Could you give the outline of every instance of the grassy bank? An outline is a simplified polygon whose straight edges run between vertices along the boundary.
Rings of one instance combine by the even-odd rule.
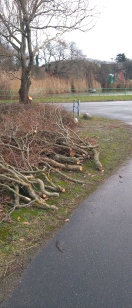
[[[77,94],[66,96],[60,97],[62,96],[55,96],[42,98],[41,97],[39,101],[41,102],[54,103],[64,103],[76,101],[77,101],[79,98],[81,102],[98,102],[115,101],[131,101],[132,99],[132,95],[100,95],[102,96],[96,95],[83,95],[79,93]],[[37,101],[37,99],[34,100]]]
[[[132,157],[132,127],[124,124],[119,121],[94,117],[88,121],[81,119],[77,128],[77,132],[81,137],[88,138],[91,140],[97,140],[100,148],[100,160],[104,168],[104,172],[102,173],[97,170],[93,161],[88,160],[85,164],[82,172],[72,173],[72,177],[77,179],[84,180],[84,184],[71,183],[58,178],[58,185],[64,186],[66,190],[65,194],[61,194],[59,198],[50,199],[50,202],[58,206],[58,211],[51,210],[45,211],[41,209],[31,208],[17,210],[12,213],[10,222],[2,222],[0,226],[1,242],[1,260],[2,298],[7,295],[16,283],[18,278],[33,256],[38,250],[64,223],[69,223],[70,215],[90,193],[97,188],[104,180],[114,172],[116,172],[117,167],[121,164],[128,158]]]

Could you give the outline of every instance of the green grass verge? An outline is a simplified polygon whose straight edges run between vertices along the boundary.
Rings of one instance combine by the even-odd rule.
[[[55,181],[66,189],[66,192],[61,194],[59,198],[47,200],[47,203],[57,205],[59,209],[56,211],[51,210],[47,211],[34,208],[16,210],[11,217],[12,219],[10,223],[3,222],[0,226],[0,230],[1,238],[0,242],[1,246],[1,277],[3,281],[3,291],[2,296],[6,295],[9,289],[11,280],[12,278],[12,287],[18,272],[21,272],[26,265],[39,248],[39,246],[45,242],[67,221],[70,219],[70,215],[80,204],[85,198],[89,195],[110,175],[114,172],[118,166],[128,158],[132,157],[132,127],[126,125],[119,121],[95,117],[90,120],[86,120],[80,119],[78,129],[77,127],[78,133],[81,137],[93,139],[98,141],[100,154],[100,160],[104,168],[104,173],[100,173],[97,169],[93,161],[87,161],[83,168],[83,172],[77,172],[75,173],[67,172],[68,175],[76,179],[85,180],[83,185],[73,183],[57,177],[57,178],[53,175]],[[5,286],[5,281],[6,283],[6,289]]]
[[[95,96],[83,96],[78,93],[78,95],[75,95],[67,97],[49,97],[41,99],[40,98],[40,102],[49,103],[64,103],[76,101],[77,101],[79,98],[81,102],[98,102],[115,101],[131,101],[132,99],[132,95],[113,95]],[[37,99],[33,100],[36,101],[37,101]]]
[[[33,98],[33,101],[36,102],[51,103],[64,103],[76,101],[79,99],[82,101],[80,102],[93,102],[118,101],[131,101],[132,99],[132,95],[95,95],[86,95],[78,93],[79,94],[67,95],[60,95],[62,96],[57,95],[53,95],[48,97],[40,98]],[[0,103],[9,103],[13,102],[15,103],[19,101],[17,100],[0,100]]]

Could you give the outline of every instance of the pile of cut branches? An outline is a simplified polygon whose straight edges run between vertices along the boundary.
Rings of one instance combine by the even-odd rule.
[[[56,206],[50,205],[46,202],[47,197],[58,197],[60,193],[65,191],[65,188],[58,185],[52,180],[52,172],[56,175],[68,180],[82,184],[83,182],[69,176],[66,170],[82,172],[84,160],[94,159],[96,165],[99,170],[102,170],[102,166],[99,160],[98,144],[91,144],[86,140],[82,140],[79,136],[76,124],[75,124],[71,114],[63,108],[52,104],[34,104],[26,106],[15,104],[0,104],[0,176],[1,204],[8,205],[11,207],[11,212],[17,208],[28,207],[33,205],[45,209],[56,209]]]

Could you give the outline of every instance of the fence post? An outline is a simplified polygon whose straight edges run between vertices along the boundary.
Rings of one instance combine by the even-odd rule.
[[[80,116],[80,99],[77,100],[77,106],[75,100],[73,100],[73,118],[75,115],[75,108],[77,110],[77,114],[79,118]]]
[[[80,117],[80,99],[78,99],[78,117]]]
[[[74,118],[75,110],[75,99],[73,102],[73,116]]]

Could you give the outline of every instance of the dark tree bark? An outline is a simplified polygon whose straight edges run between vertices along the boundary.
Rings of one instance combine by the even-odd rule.
[[[30,75],[30,74],[26,69],[22,71],[21,82],[21,86],[19,90],[19,100],[21,103],[25,103],[25,104],[29,102],[28,96],[29,90],[31,84]]]

